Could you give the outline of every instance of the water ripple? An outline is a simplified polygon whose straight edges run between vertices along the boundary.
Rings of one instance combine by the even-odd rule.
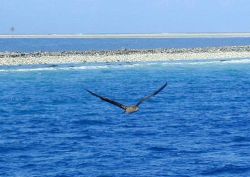
[[[250,171],[250,166],[240,166],[229,164],[231,165],[225,165],[221,167],[215,168],[205,171],[202,173],[200,174],[205,175],[217,175],[226,174],[224,175],[229,174],[243,174]]]

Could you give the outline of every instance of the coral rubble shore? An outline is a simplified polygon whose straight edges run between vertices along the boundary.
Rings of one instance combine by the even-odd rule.
[[[81,51],[59,52],[39,52],[31,53],[9,52],[0,52],[0,65],[3,66],[26,65],[39,64],[60,64],[73,63],[96,62],[133,62],[156,61],[183,60],[187,59],[216,59],[239,58],[250,58],[250,46],[238,46],[236,47],[223,47],[203,48],[181,49],[163,49],[141,50],[129,50],[107,51]]]

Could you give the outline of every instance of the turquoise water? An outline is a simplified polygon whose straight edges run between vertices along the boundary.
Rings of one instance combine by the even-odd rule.
[[[146,49],[169,48],[186,48],[209,47],[236,46],[243,46],[250,45],[250,38],[175,38],[169,39],[0,39],[0,52],[6,52],[4,51],[13,52],[32,52],[45,51],[49,52],[68,51],[79,51],[102,50],[110,50],[133,49]]]
[[[237,176],[250,176],[250,79],[250,59],[243,60],[215,61],[204,61],[149,63],[113,64],[109,65],[101,64],[76,65],[72,67],[65,65],[57,67],[36,67],[0,68],[0,99],[1,103],[0,112],[0,176],[122,176]],[[141,98],[162,85],[167,80],[169,86],[162,92],[151,100],[141,105],[141,110],[135,114],[127,115],[121,110],[90,95],[83,88],[88,88],[102,95],[128,105],[135,103]]]

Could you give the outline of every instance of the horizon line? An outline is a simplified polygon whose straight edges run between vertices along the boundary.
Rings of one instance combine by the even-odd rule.
[[[199,33],[192,33],[186,32],[188,33],[114,33],[94,34],[80,34],[82,33],[76,34],[0,34],[0,38],[84,38],[88,39],[95,38],[214,38],[233,37],[231,38],[238,37],[250,37],[250,32],[220,32],[216,33],[214,32],[208,33],[210,32],[204,33],[205,32]]]

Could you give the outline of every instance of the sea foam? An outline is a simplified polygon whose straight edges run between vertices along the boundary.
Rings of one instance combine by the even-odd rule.
[[[50,66],[46,66],[42,65],[38,66],[34,65],[32,66],[6,67],[2,67],[2,69],[0,69],[0,72],[27,72],[48,71],[63,71],[84,70],[88,70],[109,69],[120,69],[133,68],[140,67],[155,66],[159,66],[170,65],[168,66],[175,65],[201,65],[214,64],[218,65],[231,64],[248,64],[250,63],[250,59],[248,58],[246,59],[230,59],[210,60],[192,60],[188,61],[184,60],[171,61],[157,62],[147,62],[127,63],[106,63],[82,65],[77,64],[73,65],[57,65],[52,67]]]

